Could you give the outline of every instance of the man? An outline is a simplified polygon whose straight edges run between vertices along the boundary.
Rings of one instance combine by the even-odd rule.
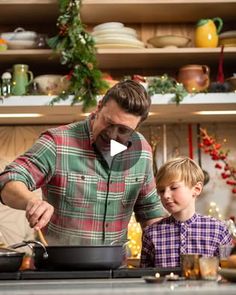
[[[110,89],[99,103],[95,112],[84,121],[70,124],[49,130],[43,133],[39,139],[30,150],[10,164],[0,176],[1,199],[4,204],[16,208],[26,210],[26,215],[29,222],[36,230],[47,226],[46,232],[49,243],[76,245],[107,244],[116,241],[125,241],[127,233],[127,225],[134,210],[137,219],[144,227],[163,215],[161,204],[156,192],[152,168],[152,157],[151,148],[142,135],[134,131],[148,116],[151,101],[142,85],[136,82],[128,80],[117,84]],[[107,147],[112,139],[127,145],[127,152],[113,157],[108,152]],[[37,200],[31,191],[41,187],[45,200]]]

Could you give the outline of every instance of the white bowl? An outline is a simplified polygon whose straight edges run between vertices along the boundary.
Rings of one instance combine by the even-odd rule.
[[[50,74],[46,74],[48,75],[43,75],[37,76],[33,81],[37,83],[38,89],[40,94],[51,95],[58,95],[64,91],[66,91],[68,88],[70,84],[70,83],[66,78],[66,76]]]
[[[93,31],[91,34],[94,36],[98,36],[108,34],[124,34],[136,37],[137,35],[137,33],[135,29],[128,27],[121,27],[123,28],[115,29],[114,28],[108,29],[104,29]]]
[[[97,31],[107,29],[119,29],[125,26],[123,25],[125,24],[118,22],[105,22],[107,23],[103,23],[98,25],[93,28],[94,31]]]
[[[33,31],[26,31],[22,28],[19,27],[12,32],[8,32],[4,33],[1,34],[1,38],[5,39],[6,40],[30,40],[32,41],[36,39],[37,35],[37,33]]]
[[[146,41],[155,47],[163,48],[164,47],[174,47],[172,48],[181,47],[186,47],[189,43],[192,40],[189,38],[184,36],[170,35],[165,35],[161,36],[156,36],[149,39]]]
[[[6,41],[9,49],[32,49],[36,47],[36,42],[32,40],[8,40]]]

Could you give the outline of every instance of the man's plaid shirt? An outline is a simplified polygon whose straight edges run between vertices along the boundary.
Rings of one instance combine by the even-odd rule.
[[[23,155],[10,164],[0,176],[0,189],[10,180],[23,181],[31,191],[41,187],[45,199],[54,206],[55,210],[48,226],[47,235],[59,243],[82,245],[97,244],[108,244],[113,241],[117,240],[121,241],[126,239],[127,227],[131,214],[135,212],[137,220],[141,221],[161,216],[163,212],[161,204],[156,192],[155,183],[152,170],[152,153],[149,145],[141,134],[135,132],[132,140],[141,140],[142,148],[140,160],[129,169],[125,169],[128,162],[132,160],[134,151],[124,153],[126,158],[114,164],[124,166],[124,170],[118,171],[114,169],[109,169],[101,155],[96,152],[93,146],[90,117],[87,120],[51,129],[43,133],[36,143]]]

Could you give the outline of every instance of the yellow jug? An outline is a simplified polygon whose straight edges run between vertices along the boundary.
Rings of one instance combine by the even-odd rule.
[[[207,47],[214,48],[218,46],[218,35],[220,32],[223,26],[223,21],[221,18],[217,17],[216,18],[210,19],[201,19],[197,22],[195,32],[195,37],[194,35],[195,41],[195,46],[198,47]]]

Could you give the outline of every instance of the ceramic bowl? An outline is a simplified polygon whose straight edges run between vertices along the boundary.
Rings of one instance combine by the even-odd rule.
[[[226,82],[228,82],[230,86],[230,90],[232,91],[236,91],[236,76],[233,76],[231,77],[227,79],[226,78]]]
[[[7,40],[7,44],[9,49],[31,49],[36,48],[36,42],[33,40]]]
[[[156,36],[149,39],[146,41],[155,47],[163,48],[164,47],[174,47],[172,48],[181,47],[187,47],[187,46],[191,40],[190,38],[184,36],[170,35],[165,35],[161,36]]]
[[[10,40],[29,40],[33,41],[37,37],[37,33],[33,31],[29,31],[23,30],[25,29],[20,27],[11,32],[6,32],[1,34],[1,36],[3,39]]]
[[[50,95],[58,95],[62,92],[67,90],[69,86],[70,82],[66,79],[66,76],[50,74],[46,75],[43,75],[37,76],[34,80],[37,84],[39,94]]]

